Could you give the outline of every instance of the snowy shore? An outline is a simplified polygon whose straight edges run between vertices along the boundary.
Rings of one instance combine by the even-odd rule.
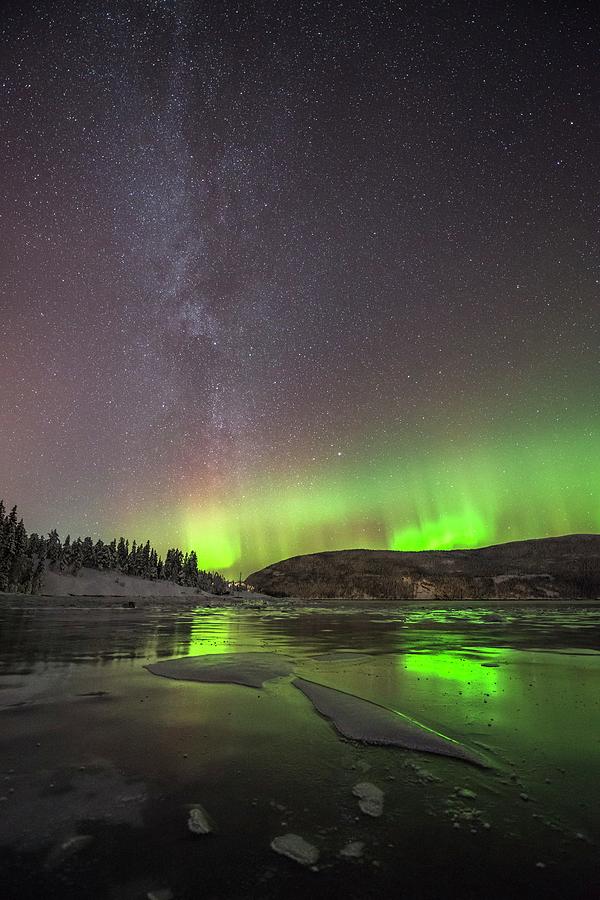
[[[77,575],[48,571],[45,575],[42,590],[37,594],[10,593],[0,592],[0,606],[26,608],[90,608],[109,607],[122,608],[134,603],[136,608],[164,606],[169,609],[185,609],[200,606],[250,604],[274,599],[262,594],[251,592],[237,592],[227,595],[216,595],[187,586],[181,586],[170,581],[160,580],[154,581],[111,571],[83,568]]]

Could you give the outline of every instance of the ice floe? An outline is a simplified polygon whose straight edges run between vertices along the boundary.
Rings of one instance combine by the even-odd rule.
[[[322,685],[302,677],[295,677],[292,684],[310,699],[315,709],[332,722],[339,733],[347,738],[367,744],[395,746],[406,749],[452,757],[486,767],[487,764],[479,754],[458,742],[399,712],[340,690]],[[147,665],[146,669],[153,674],[172,679],[213,683],[228,683],[260,688],[268,681],[293,674],[297,668],[293,659],[282,654],[266,652],[210,654],[165,660]],[[324,654],[327,662],[334,661],[328,654]],[[353,655],[345,654],[346,659],[352,659]],[[361,655],[357,654],[354,661],[359,661]],[[340,654],[340,661],[344,661],[344,654]]]
[[[266,652],[249,652],[251,653],[209,654],[170,659],[148,665],[145,668],[153,674],[177,680],[217,683],[238,684],[261,689],[265,682],[281,676],[289,675],[293,670],[293,661],[284,655]]]
[[[483,766],[487,765],[478,754],[458,742],[435,731],[396,711],[347,693],[297,677],[292,683],[309,698],[318,712],[331,721],[339,733],[350,739],[369,744],[396,746],[408,749],[452,757]]]

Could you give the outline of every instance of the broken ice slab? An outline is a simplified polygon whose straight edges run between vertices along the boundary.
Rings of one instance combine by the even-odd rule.
[[[488,765],[480,755],[454,740],[396,711],[359,697],[297,677],[292,683],[310,699],[315,709],[332,722],[337,731],[346,738],[368,744],[393,746],[456,758],[484,767]]]
[[[250,653],[210,654],[170,659],[148,665],[144,667],[153,674],[171,679],[213,683],[228,683],[260,688],[269,680],[290,674],[293,670],[293,661],[282,654],[264,652],[248,652]]]

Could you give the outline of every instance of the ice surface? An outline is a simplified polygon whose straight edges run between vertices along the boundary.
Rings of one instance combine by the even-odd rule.
[[[458,758],[478,765],[487,766],[481,757],[458,742],[435,731],[398,712],[347,693],[296,677],[292,683],[309,698],[318,712],[331,721],[339,733],[350,739],[369,744],[398,746],[407,749]]]
[[[462,759],[482,766],[486,765],[480,756],[458,742],[435,731],[403,714],[348,693],[297,677],[292,683],[309,698],[316,710],[332,722],[339,733],[348,738],[368,744],[388,745]],[[284,655],[266,652],[211,654],[166,660],[148,665],[147,669],[153,674],[173,679],[214,683],[228,683],[260,688],[269,680],[289,675],[295,670],[294,661]]]
[[[89,846],[94,840],[93,836],[85,834],[86,835],[75,835],[54,846],[48,856],[44,865],[45,869],[53,869],[63,864],[71,857]]]
[[[252,652],[248,653],[222,654],[210,654],[171,659],[147,665],[147,670],[156,675],[178,680],[218,683],[238,684],[258,688],[262,687],[265,682],[278,677],[288,675],[293,671],[293,663],[289,658],[279,654],[264,652]]]
[[[336,663],[357,662],[367,661],[373,659],[370,655],[362,653],[348,652],[336,650],[313,655],[310,659],[319,662],[332,662]]]
[[[136,781],[135,786],[123,773],[111,767],[91,766],[84,770],[77,769],[33,770],[5,776],[2,791],[6,791],[7,795],[1,805],[0,824],[0,846],[13,846],[20,852],[36,852],[41,848],[55,844],[48,858],[50,868],[54,865],[53,860],[64,858],[82,850],[88,836],[77,832],[81,823],[102,820],[114,825],[123,824],[139,829],[144,826],[143,808],[148,799],[144,783]]]

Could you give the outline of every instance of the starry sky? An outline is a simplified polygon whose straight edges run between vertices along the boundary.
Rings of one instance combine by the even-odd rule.
[[[113,0],[4,3],[0,20],[0,372],[0,496],[18,505],[29,530],[137,538],[198,551],[201,566],[238,574],[298,553],[353,547],[426,548],[476,546],[518,538],[600,530],[599,59],[600,16],[585,3],[427,2]]]

